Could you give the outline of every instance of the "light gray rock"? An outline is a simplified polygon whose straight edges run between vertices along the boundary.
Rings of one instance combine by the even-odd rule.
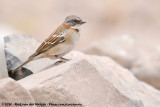
[[[20,59],[11,53],[6,49],[5,50],[5,54],[6,58],[7,66],[8,71],[11,71],[12,70],[21,64],[22,62]]]
[[[34,38],[32,36],[19,34],[11,34],[13,35],[9,35],[4,38],[5,46],[5,51],[6,55],[7,65],[9,71],[14,69],[22,63],[23,63],[23,61],[27,59],[29,56],[28,54],[32,55],[30,54],[32,54],[34,49],[31,47],[35,47],[39,42]]]
[[[4,37],[8,35],[13,33],[14,32],[13,29],[12,29],[5,25],[1,23],[0,26],[0,79],[8,77],[8,72],[6,62],[4,48],[5,48],[4,43]]]
[[[152,87],[136,79],[132,73],[125,69],[120,66],[108,57],[93,56],[74,51],[64,57],[71,58],[72,60],[57,66],[53,65],[48,66],[45,70],[42,71],[20,80],[17,82],[31,92],[32,95],[36,102],[42,102],[44,101],[48,103],[50,102],[57,103],[79,103],[84,106],[91,107],[160,107],[160,92]]]
[[[33,36],[18,34],[11,34],[13,35],[9,35],[4,38],[5,44],[5,48],[6,60],[9,73],[9,76],[17,80],[21,79],[35,72],[37,72],[44,68],[49,64],[56,62],[49,59],[43,59],[29,63],[17,71],[16,74],[12,74],[11,71],[12,70],[19,66],[21,64],[26,60],[28,59],[28,57],[32,55],[36,50],[41,43],[40,41],[32,37]],[[38,65],[40,66],[37,66]]]
[[[151,39],[146,37],[147,38],[143,38],[134,36],[126,35],[124,35],[120,36],[115,36],[109,37],[99,41],[95,42],[91,44],[82,51],[88,54],[93,54],[97,55],[108,56],[112,58],[124,67],[130,69],[137,78],[146,82],[150,84],[155,87],[155,88],[160,89],[160,56],[159,45]]]
[[[28,57],[32,55],[36,50],[42,42],[39,42],[41,41],[29,35],[19,34],[12,34],[14,35],[10,35],[7,37],[5,39],[6,42],[5,43],[6,48],[5,49],[9,51],[12,55],[18,58],[22,62],[18,62],[20,63],[23,62],[28,59]],[[25,66],[23,66],[29,69],[33,72],[37,72],[46,67],[47,65],[52,64],[55,62],[55,61],[45,58],[44,59],[36,60],[29,63]],[[11,68],[17,67],[13,65],[14,67]],[[40,66],[35,66],[38,65]]]

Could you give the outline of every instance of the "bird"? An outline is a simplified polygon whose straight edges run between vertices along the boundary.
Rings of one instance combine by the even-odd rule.
[[[58,62],[65,62],[69,60],[69,59],[64,58],[63,56],[69,53],[75,46],[79,39],[80,35],[80,26],[86,22],[82,20],[82,19],[75,15],[71,15],[67,17],[66,17],[64,22],[52,33],[51,33],[47,39],[45,39],[35,52],[23,63],[19,66],[13,70],[12,69],[12,73],[14,73],[20,68],[31,61],[36,60],[42,58],[49,58],[55,60],[55,59],[59,59],[61,60],[56,62],[60,63]]]

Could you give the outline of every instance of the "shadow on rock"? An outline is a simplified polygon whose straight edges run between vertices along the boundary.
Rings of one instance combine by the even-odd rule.
[[[9,76],[10,77],[16,80],[19,80],[32,74],[33,74],[33,72],[23,67],[20,69],[16,71],[18,72],[12,73],[12,70],[11,70],[8,72]]]

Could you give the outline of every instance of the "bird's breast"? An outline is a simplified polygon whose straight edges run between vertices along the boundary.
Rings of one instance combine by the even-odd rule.
[[[78,41],[80,36],[79,31],[78,33],[75,29],[71,29],[69,30],[68,30],[66,39],[66,43],[69,44],[74,44],[78,42],[76,41]]]

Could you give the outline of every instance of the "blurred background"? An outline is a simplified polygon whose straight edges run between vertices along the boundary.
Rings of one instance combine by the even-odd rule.
[[[160,38],[159,33],[160,35],[160,20],[159,22],[160,16],[160,9],[159,5],[160,1],[158,0],[68,0],[70,1],[62,0],[33,0],[35,1],[27,0],[13,0],[15,1],[7,0],[0,0],[0,21],[20,30],[26,33],[42,39],[46,38],[54,29],[61,24],[68,15],[76,15],[87,21],[87,24],[83,26],[81,30],[81,38],[77,48],[80,49],[84,47],[89,43],[98,39],[102,39],[106,36],[128,34],[137,36],[141,36],[150,37],[154,39]]]
[[[25,34],[29,34],[37,38],[43,40],[51,34],[64,20],[67,16],[72,15],[76,15],[80,17],[87,22],[86,24],[81,27],[81,36],[80,40],[75,49],[75,50],[79,50],[89,54],[108,56],[112,58],[120,64],[125,67],[131,70],[139,79],[143,80],[159,89],[160,89],[160,25],[160,0],[13,0],[15,1],[7,0],[0,0],[0,24],[5,24],[22,32]]]

